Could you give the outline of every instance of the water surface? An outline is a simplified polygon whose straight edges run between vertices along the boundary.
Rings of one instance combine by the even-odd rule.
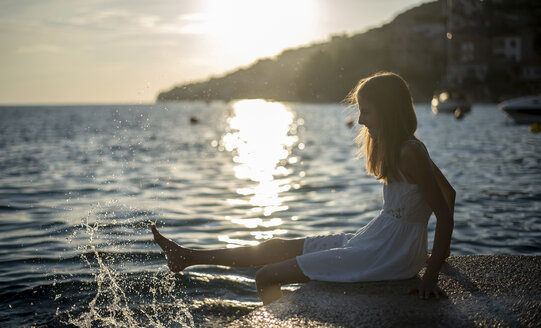
[[[236,269],[225,267],[197,266],[180,275],[168,274],[163,256],[152,240],[148,224],[156,221],[163,233],[187,246],[205,249],[255,244],[272,237],[293,238],[340,231],[353,232],[373,218],[381,208],[382,186],[364,173],[362,161],[355,159],[356,147],[352,141],[359,127],[347,128],[345,119],[356,112],[341,105],[323,104],[275,103],[245,101],[236,103],[204,102],[163,103],[147,105],[0,107],[0,321],[9,326],[200,326],[221,325],[260,306],[253,280],[255,269]],[[419,136],[426,144],[432,157],[457,190],[452,254],[541,254],[541,207],[540,134],[530,133],[527,127],[515,125],[493,105],[474,105],[472,113],[460,122],[447,115],[432,116],[427,105],[418,104]],[[429,245],[433,237],[435,218],[429,222]],[[189,123],[192,116],[199,118],[196,124]]]

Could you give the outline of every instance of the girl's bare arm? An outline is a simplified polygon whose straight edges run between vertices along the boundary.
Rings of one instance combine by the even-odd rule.
[[[437,166],[433,163],[434,171],[436,179],[437,182],[444,195],[445,199],[450,210],[452,215],[454,216],[454,208],[455,204],[456,192]]]
[[[435,215],[437,220],[432,255],[428,261],[428,265],[420,285],[417,289],[421,298],[428,298],[430,294],[434,294],[437,298],[442,293],[437,286],[438,275],[442,264],[448,254],[454,222],[453,217],[455,192],[454,190],[438,168],[431,161],[427,152],[418,145],[406,142],[401,151],[400,162],[400,168],[407,178],[411,180],[419,186],[421,192],[425,198]]]

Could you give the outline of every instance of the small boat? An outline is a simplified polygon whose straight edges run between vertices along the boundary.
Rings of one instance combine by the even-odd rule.
[[[455,91],[442,91],[442,92],[435,94],[431,102],[431,109],[434,114],[443,113],[448,113],[452,114],[459,110],[462,116],[463,115],[471,111],[471,104],[467,101],[465,97],[462,93]]]
[[[195,115],[192,115],[190,118],[190,123],[193,124],[197,124],[199,122],[199,118]]]
[[[526,124],[541,123],[541,94],[536,96],[531,96],[511,99],[503,102],[497,106],[503,111],[518,124]]]

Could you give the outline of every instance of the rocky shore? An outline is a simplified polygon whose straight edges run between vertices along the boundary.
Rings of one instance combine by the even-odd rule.
[[[541,327],[541,256],[501,255],[468,255],[466,256],[451,256],[444,265],[440,274],[440,285],[448,297],[441,299],[422,300],[416,295],[409,295],[408,290],[418,282],[419,277],[406,280],[347,284],[341,283],[310,282],[276,302],[258,309],[246,316],[231,323],[229,327],[283,327]]]

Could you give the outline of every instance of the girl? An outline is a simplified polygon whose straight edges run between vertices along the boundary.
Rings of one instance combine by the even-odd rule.
[[[289,240],[281,239],[270,239],[256,246],[211,250],[199,250],[184,248],[160,234],[155,225],[151,226],[155,240],[165,253],[171,271],[178,272],[191,265],[205,264],[244,267],[264,266],[256,272],[256,288],[264,304],[268,304],[282,297],[280,287],[286,284],[306,282],[310,280],[341,282],[353,282],[404,279],[416,276],[426,260],[427,252],[427,222],[433,211],[437,219],[432,254],[429,258],[427,268],[419,284],[410,292],[418,292],[421,298],[426,299],[433,295],[438,299],[442,293],[437,284],[439,270],[449,252],[453,223],[455,191],[431,159],[423,143],[414,136],[417,125],[412,99],[407,85],[401,77],[392,73],[379,73],[359,81],[346,99],[358,107],[359,113],[358,123],[364,125],[357,139],[362,154],[366,158],[366,170],[383,183],[383,210],[369,223],[354,234],[338,234]]]

